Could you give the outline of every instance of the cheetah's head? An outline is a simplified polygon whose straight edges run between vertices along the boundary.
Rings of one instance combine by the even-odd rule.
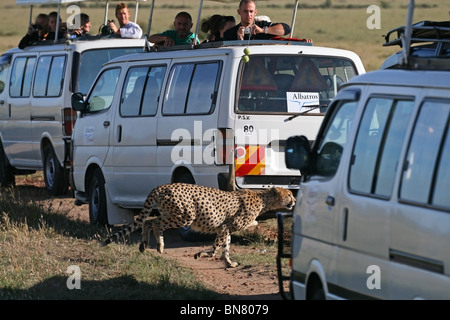
[[[295,198],[292,192],[288,189],[284,188],[275,187],[270,189],[270,194],[273,200],[272,205],[275,209],[283,209],[292,210],[295,204]]]

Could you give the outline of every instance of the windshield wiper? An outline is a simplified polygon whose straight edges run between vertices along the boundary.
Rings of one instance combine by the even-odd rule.
[[[322,107],[326,107],[328,105],[314,105],[312,106],[308,106],[309,109],[306,110],[297,114],[291,116],[286,119],[285,118],[285,122],[290,121],[300,116],[318,108]]]

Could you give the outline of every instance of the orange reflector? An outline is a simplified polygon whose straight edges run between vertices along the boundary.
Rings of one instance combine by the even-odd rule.
[[[265,175],[265,148],[262,146],[246,146],[237,146],[235,149],[235,176],[238,177],[248,175]]]

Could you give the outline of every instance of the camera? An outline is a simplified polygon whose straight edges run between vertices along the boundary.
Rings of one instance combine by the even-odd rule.
[[[37,24],[33,24],[32,26],[33,30],[42,30],[43,28],[41,25]]]
[[[245,29],[244,27],[244,34],[250,34],[251,32],[251,28],[250,27],[246,27]]]
[[[110,35],[114,33],[113,32],[109,27],[109,25],[111,22],[114,23],[116,22],[113,20],[107,20],[107,24],[106,25],[102,25],[100,28],[100,34],[104,36],[106,35]]]

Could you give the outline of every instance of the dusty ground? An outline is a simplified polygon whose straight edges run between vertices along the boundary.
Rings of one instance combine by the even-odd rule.
[[[217,258],[213,259],[209,258],[193,259],[194,254],[201,250],[210,246],[211,242],[189,242],[183,241],[175,230],[169,230],[165,232],[165,251],[163,255],[168,258],[176,259],[181,264],[193,270],[201,281],[211,289],[223,295],[225,299],[260,300],[281,300],[276,270],[275,255],[273,258],[273,266],[241,265],[235,268],[225,268],[224,262]],[[33,181],[20,181],[16,179],[17,186],[25,190],[34,189],[28,194],[33,194],[33,199],[41,204],[58,209],[58,212],[65,212],[74,219],[89,220],[88,205],[78,206],[74,205],[74,199],[69,195],[51,199],[46,192],[43,181],[35,178]],[[231,247],[231,259],[234,253],[248,253],[257,251],[259,248],[240,246],[234,246],[232,242]],[[266,230],[268,237],[274,237],[274,230]],[[259,232],[265,232],[261,224],[257,227]],[[150,242],[150,250],[155,250],[155,245]],[[286,281],[283,289],[287,292],[289,290]]]

